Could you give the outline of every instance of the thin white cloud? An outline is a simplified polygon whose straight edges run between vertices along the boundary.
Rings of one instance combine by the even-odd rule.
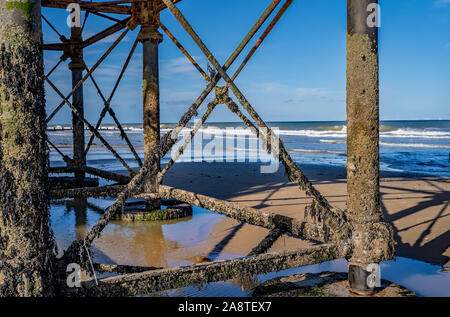
[[[303,98],[312,97],[312,98],[319,97],[325,97],[329,95],[329,93],[327,89],[321,88],[293,88],[292,92],[293,91],[295,95],[299,98]]]
[[[315,102],[316,103],[345,103],[345,91],[336,91],[325,88],[295,87],[275,82],[266,82],[253,87],[253,93],[270,95],[273,96],[277,96],[282,99],[278,100],[283,103],[292,103],[294,104]]]
[[[438,0],[434,2],[434,6],[437,7],[442,7],[440,8],[446,7],[450,4],[450,0]]]
[[[196,69],[186,57],[178,57],[180,58],[175,58],[168,60],[163,63],[162,62],[163,67],[162,74],[177,74],[184,73],[182,74],[191,73],[199,73]],[[195,58],[198,64],[199,62],[199,58],[194,56],[194,60]]]
[[[161,89],[162,102],[168,104],[184,104],[189,107],[196,98],[198,94],[196,91],[175,91],[171,89],[163,89],[162,91]]]
[[[274,82],[267,82],[269,83],[264,83],[260,85],[263,93],[276,94],[282,94],[289,97],[291,99],[306,99],[304,98],[312,99],[325,98],[330,96],[332,94],[325,88],[314,88],[294,87]]]
[[[287,86],[279,83],[271,82],[261,83],[260,87],[263,93],[276,93],[285,90]]]

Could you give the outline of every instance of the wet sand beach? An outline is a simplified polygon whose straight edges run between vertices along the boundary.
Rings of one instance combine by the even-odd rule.
[[[386,219],[393,224],[397,246],[397,260],[382,263],[383,277],[406,287],[423,296],[448,296],[449,275],[443,268],[450,265],[449,231],[450,225],[450,179],[413,176],[383,171],[381,181],[382,204]],[[175,267],[229,259],[246,256],[269,233],[267,229],[239,222],[221,214],[193,206],[193,216],[176,220],[143,222],[111,221],[93,245],[94,262],[99,263],[157,267]],[[260,165],[253,163],[176,163],[165,177],[164,184],[235,202],[244,205],[300,219],[304,219],[304,206],[310,201],[295,185],[288,182],[281,168],[276,174],[260,174]],[[102,213],[115,199],[78,199],[53,202],[51,211],[52,225],[60,250],[65,250],[74,239],[83,239],[90,227],[96,224]],[[343,258],[330,262],[247,278],[209,284],[200,291],[196,286],[155,294],[161,296],[250,296],[254,286],[271,278],[303,273],[336,272],[347,272],[347,263]],[[304,172],[333,205],[345,208],[346,192],[345,169],[331,166],[302,165]],[[315,243],[283,235],[278,239],[269,252],[298,249]]]
[[[414,176],[393,172],[381,172],[381,183],[382,206],[385,217],[394,227],[397,255],[415,259],[442,266],[450,266],[450,179]],[[238,203],[255,208],[281,214],[299,219],[304,219],[304,207],[309,201],[295,184],[289,183],[282,167],[275,174],[261,174],[259,164],[233,163],[178,163],[173,166],[166,176],[164,184]],[[232,219],[224,217],[214,224],[213,230],[202,246],[203,252],[197,256],[214,256],[218,251],[231,254],[246,254],[264,238],[268,232],[264,229],[240,223]],[[313,165],[300,166],[306,175],[328,199],[335,206],[345,209],[346,191],[346,173],[344,168]],[[281,236],[270,251],[300,247],[312,243],[289,237]]]

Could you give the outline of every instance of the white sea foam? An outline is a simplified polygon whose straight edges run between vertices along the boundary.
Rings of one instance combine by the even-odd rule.
[[[307,153],[325,154],[343,155],[346,152],[333,151],[325,150],[321,150],[303,149],[288,149],[289,152]]]
[[[344,140],[333,140],[321,139],[320,141],[321,143],[334,144],[344,144],[347,142]]]
[[[384,142],[380,142],[380,145],[385,146],[400,147],[404,147],[423,148],[433,148],[450,149],[450,145],[433,144],[415,143],[400,143]]]
[[[422,129],[401,128],[393,130],[380,132],[380,136],[386,138],[412,138],[435,139],[450,139],[450,131],[444,131],[436,129]],[[330,126],[329,128],[312,129],[286,130],[280,129],[278,133],[285,136],[302,136],[316,138],[316,137],[325,138],[346,138],[347,130],[346,126]],[[252,135],[253,133],[250,129],[244,128],[233,128],[227,129],[213,126],[209,126],[199,130],[201,133],[213,135],[223,135],[227,132],[227,135]],[[48,126],[48,131],[66,131],[71,130],[71,126],[61,125]],[[140,126],[130,126],[124,125],[123,130],[131,132],[142,132],[143,128]],[[100,127],[100,130],[120,133],[116,126],[106,125]],[[161,133],[166,133],[173,130],[164,125],[161,129]],[[189,128],[185,128],[181,130],[181,135],[190,133],[193,129]],[[325,143],[329,142],[322,139],[321,142]]]
[[[381,138],[406,138],[439,139],[450,139],[450,132],[422,129],[398,129],[391,131],[383,132],[379,133]],[[344,125],[341,130],[332,129],[330,130],[316,130],[312,129],[292,130],[280,130],[276,133],[281,136],[301,136],[315,138],[322,138],[320,141],[323,143],[331,143],[336,141],[326,140],[324,138],[337,139],[345,139],[347,135],[347,130]],[[239,129],[241,128],[234,129],[212,128],[209,127],[198,130],[202,133],[212,135],[234,135],[238,136],[241,135],[253,135],[252,131],[248,129]],[[189,133],[193,130],[186,128],[182,130],[181,134]],[[165,129],[164,133],[170,131],[170,129]]]
[[[439,131],[432,129],[410,129],[399,129],[392,131],[386,132],[382,132],[381,135],[382,137],[405,138],[413,138],[436,139],[450,139],[450,132],[443,131]]]

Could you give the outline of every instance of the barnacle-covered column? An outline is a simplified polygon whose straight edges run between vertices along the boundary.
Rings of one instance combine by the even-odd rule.
[[[379,174],[379,70],[378,47],[378,31],[374,14],[377,14],[377,0],[348,0],[347,66],[347,147],[348,151],[347,166],[347,187],[348,191],[347,202],[347,216],[352,226],[352,251],[347,257],[349,264],[349,280],[351,289],[355,292],[365,294],[372,292],[373,286],[371,279],[377,278],[376,273],[371,271],[380,261],[392,259],[393,255],[393,244],[392,231],[389,225],[384,223],[380,205]]]
[[[70,54],[71,62],[68,64],[72,74],[72,87],[74,87],[82,80],[84,67],[82,62],[83,56],[83,52],[81,46],[82,36],[80,27],[72,26],[71,29],[71,45]],[[72,116],[73,138],[73,159],[75,164],[79,166],[86,166],[86,160],[84,155],[85,145],[85,129],[84,124],[80,118],[73,113]],[[72,98],[72,104],[83,117],[84,114],[83,85],[80,85],[74,92]],[[77,183],[82,184],[85,178],[85,172],[81,170],[77,170],[75,173],[75,179]]]
[[[46,125],[41,20],[41,0],[30,0],[14,1],[0,0],[0,215],[0,296],[45,296],[53,294],[54,263],[53,248],[54,244],[49,225],[49,197],[47,173],[48,163],[48,149],[46,143]]]
[[[152,151],[159,145],[160,139],[160,108],[159,85],[159,45],[162,41],[162,35],[158,30],[159,13],[156,10],[156,1],[148,1],[147,3],[143,2],[143,6],[140,11],[142,24],[139,39],[142,43],[143,49],[143,117],[144,139],[144,158],[145,162],[151,159]],[[157,192],[159,183],[157,174],[160,170],[160,157],[151,168],[151,172],[144,182],[144,192]],[[160,199],[155,200],[148,200],[146,203],[148,210],[160,209]]]

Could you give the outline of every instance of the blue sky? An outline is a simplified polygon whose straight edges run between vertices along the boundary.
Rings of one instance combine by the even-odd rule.
[[[346,50],[346,0],[295,0],[283,18],[259,49],[235,82],[254,107],[266,121],[314,121],[345,120]],[[380,49],[380,108],[382,120],[450,119],[450,0],[380,0],[381,8]],[[177,5],[211,51],[221,63],[225,61],[268,5],[271,0],[185,0]],[[179,51],[166,35],[160,47],[161,122],[176,122],[206,86],[204,79]],[[142,52],[140,44],[112,102],[112,106],[122,123],[142,123],[142,62]],[[138,29],[129,34],[95,72],[94,76],[107,98],[136,37]],[[161,16],[162,21],[206,70],[208,61],[170,13],[166,10]],[[92,84],[88,83],[84,87],[86,116],[90,122],[95,122],[103,105]],[[108,48],[118,35],[114,35],[85,49],[85,59],[90,68]],[[69,37],[70,31],[66,24],[67,11],[54,9],[43,9],[44,15],[51,20],[60,32]],[[71,76],[66,61],[50,78],[67,95],[71,89]],[[87,21],[84,36],[88,37],[111,25],[111,21],[91,15]],[[210,121],[238,121],[225,106],[219,106],[212,115]],[[47,113],[51,112],[61,101],[47,85]],[[69,123],[72,117],[66,106],[49,124]],[[45,64],[47,72],[58,61],[59,53],[45,52]],[[56,43],[59,39],[48,26],[44,24],[44,43]],[[253,44],[252,42],[228,73],[232,74]],[[204,110],[213,93],[201,109]],[[263,32],[264,26],[255,39]],[[113,122],[107,117],[106,123]]]

